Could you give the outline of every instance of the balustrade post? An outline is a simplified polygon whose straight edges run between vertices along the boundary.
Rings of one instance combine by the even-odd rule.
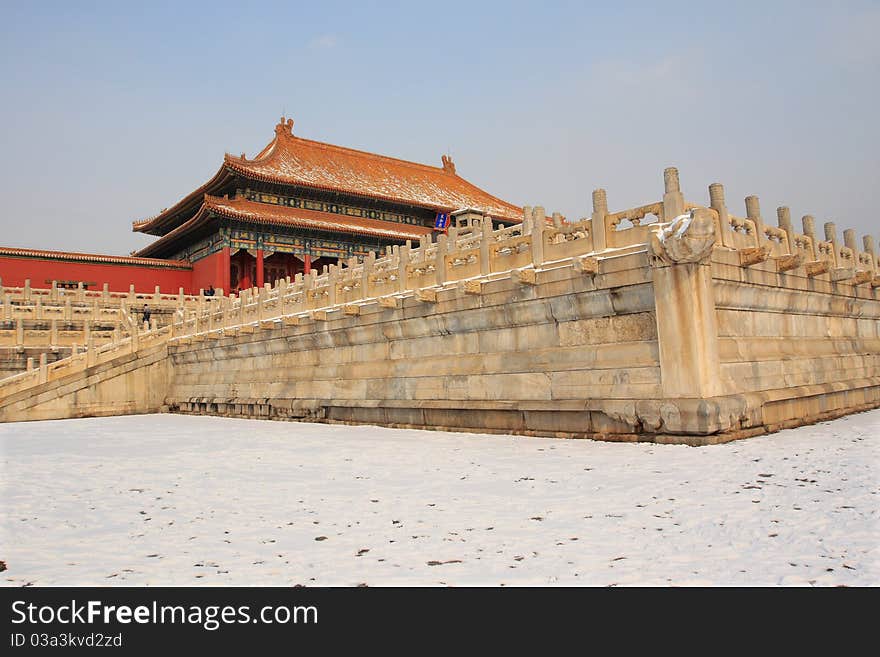
[[[753,194],[745,198],[747,218],[754,222],[756,233],[756,246],[759,247],[763,246],[766,238],[764,225],[760,210],[759,198]]]
[[[607,247],[606,220],[608,209],[606,191],[600,188],[592,191],[592,200],[593,210],[591,216],[591,231],[594,251],[604,251]]]
[[[718,217],[716,225],[719,240],[723,245],[733,247],[733,243],[730,237],[731,228],[728,210],[726,206],[724,186],[720,183],[713,183],[709,185],[710,208],[716,212]]]
[[[372,274],[375,261],[375,253],[370,251],[364,259],[361,275],[362,298],[370,298],[372,296],[370,289],[370,278]]]
[[[262,321],[265,317],[265,307],[266,299],[264,289],[259,289],[256,298],[256,311],[258,321]]]
[[[874,240],[871,235],[864,235],[863,238],[864,252],[870,255],[871,269],[875,274],[879,273],[875,249]]]
[[[408,289],[407,286],[407,268],[410,258],[410,250],[409,241],[407,244],[399,248],[397,253],[398,261],[397,283],[399,292],[403,292]]]
[[[777,208],[778,226],[786,233],[788,245],[787,253],[794,255],[797,250],[795,244],[795,238],[796,240],[790,213],[790,209],[786,206],[781,206]]]
[[[817,242],[815,228],[815,221],[813,215],[803,215],[802,220],[803,234],[810,239],[810,248],[812,256],[812,260],[814,261],[818,260]]]
[[[545,218],[545,212],[543,206],[537,206],[534,210],[534,224],[532,228],[531,239],[531,246],[532,263],[536,270],[542,266],[544,259],[544,233],[546,225]]]
[[[331,264],[325,272],[327,284],[327,305],[335,305],[337,300],[338,266]],[[319,307],[323,304],[319,304]]]
[[[522,231],[522,235],[530,235],[533,226],[532,207],[530,206],[524,206],[523,209]]]
[[[669,167],[664,170],[664,185],[665,189],[663,199],[663,221],[668,222],[685,213],[685,206],[684,197],[681,191],[678,168],[673,167]]]
[[[857,241],[856,230],[849,228],[851,229],[845,229],[843,233],[844,237],[844,243],[846,247],[850,249],[855,257],[859,250],[857,245]]]
[[[835,266],[839,266],[840,261],[841,259],[839,249],[839,244],[837,239],[836,226],[835,222],[825,222],[824,227],[826,241],[831,243],[833,246],[833,261]]]
[[[440,285],[445,284],[447,275],[447,267],[446,260],[448,244],[448,236],[445,234],[439,234],[437,241],[437,245],[435,253],[435,284]]]
[[[96,361],[96,356],[94,343],[91,334],[89,334],[87,343],[86,344],[86,367],[90,367],[94,365]]]
[[[490,247],[492,239],[492,234],[493,230],[491,218],[487,216],[483,219],[481,227],[480,254],[480,271],[481,275],[487,275],[491,273],[490,252]]]

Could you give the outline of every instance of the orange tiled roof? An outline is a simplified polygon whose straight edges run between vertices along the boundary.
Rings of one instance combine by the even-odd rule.
[[[476,208],[497,218],[516,220],[522,219],[522,209],[490,195],[457,175],[452,161],[444,155],[442,167],[435,167],[301,138],[292,134],[293,120],[284,118],[276,127],[276,137],[253,161],[226,154],[225,163],[231,170],[262,180],[284,184],[294,184],[334,191],[345,192],[444,210],[454,210],[465,207]]]
[[[489,194],[457,175],[452,160],[444,155],[442,168],[431,166],[301,138],[292,134],[293,120],[283,118],[275,129],[275,138],[252,160],[227,154],[222,167],[213,178],[172,207],[150,219],[133,222],[133,230],[146,232],[167,229],[180,212],[194,207],[203,193],[217,193],[232,172],[251,179],[279,184],[301,186],[344,193],[432,209],[450,211],[466,207],[475,208],[497,219],[516,221],[522,220],[522,209]]]
[[[142,254],[154,254],[163,246],[209,221],[212,215],[247,221],[253,223],[283,226],[294,226],[309,229],[365,235],[399,241],[412,240],[420,240],[433,232],[432,228],[399,223],[367,219],[317,211],[257,202],[242,198],[228,199],[205,195],[200,210],[189,220],[137,253]]]
[[[8,247],[0,247],[0,256],[37,259],[61,260],[71,262],[86,262],[100,264],[118,264],[135,266],[177,269],[192,269],[190,262],[173,260],[148,258],[132,256],[120,256],[43,250],[27,249]]]

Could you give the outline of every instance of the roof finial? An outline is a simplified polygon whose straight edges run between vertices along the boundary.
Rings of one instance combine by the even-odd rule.
[[[275,128],[276,135],[286,134],[292,136],[292,133],[294,122],[292,118],[286,118],[283,114]]]
[[[441,159],[442,163],[442,167],[445,172],[455,175],[456,171],[455,165],[452,159],[449,155],[442,155]]]

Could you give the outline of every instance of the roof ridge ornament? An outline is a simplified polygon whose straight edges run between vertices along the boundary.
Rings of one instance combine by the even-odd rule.
[[[442,167],[444,171],[451,174],[456,175],[456,168],[451,156],[443,154],[441,158],[442,163]]]
[[[275,128],[276,135],[280,136],[284,134],[291,136],[293,135],[293,131],[292,133],[294,123],[293,119],[282,116],[279,122]]]

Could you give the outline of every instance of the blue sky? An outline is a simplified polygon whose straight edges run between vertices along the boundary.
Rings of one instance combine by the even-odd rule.
[[[0,190],[4,198],[0,245],[126,253],[153,239],[130,232],[130,223],[170,205],[215,174],[225,151],[253,156],[269,141],[282,110],[293,117],[300,136],[437,165],[443,152],[452,152],[459,175],[516,204],[542,205],[574,219],[589,213],[591,190],[605,186],[612,211],[659,199],[664,166],[678,165],[686,198],[706,204],[708,183],[724,182],[731,210],[742,215],[745,195],[759,194],[765,219],[774,222],[777,205],[790,205],[797,226],[802,214],[879,235],[877,206],[880,177],[880,2],[472,2],[250,2],[246,3],[4,2],[0,32],[0,129],[5,152],[0,164]]]

